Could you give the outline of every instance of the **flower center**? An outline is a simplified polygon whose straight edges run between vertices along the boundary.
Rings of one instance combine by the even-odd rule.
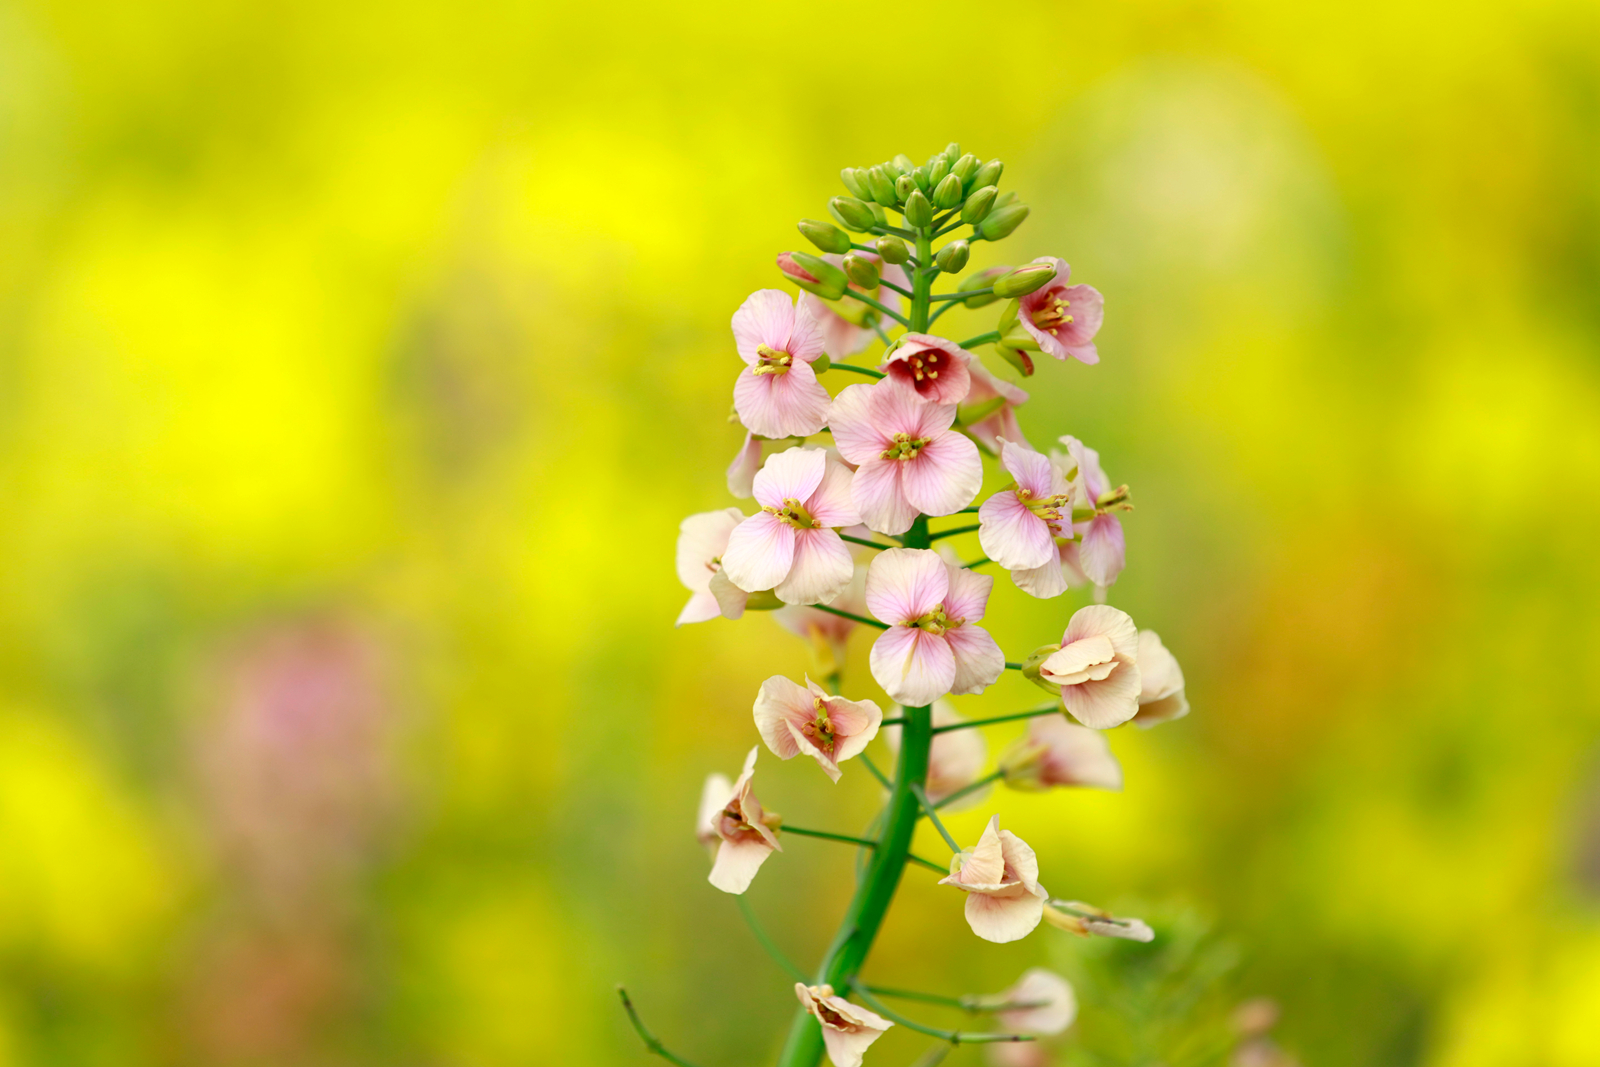
[[[753,374],[758,375],[769,374],[776,375],[787,374],[794,359],[790,354],[773,349],[763,342],[757,346],[758,363],[753,369]]]
[[[916,382],[921,382],[925,379],[930,380],[936,380],[939,376],[940,353],[936,350],[929,350],[919,354],[911,356],[907,361],[911,368],[913,376]]]
[[[910,460],[916,458],[920,450],[931,442],[931,438],[926,437],[913,439],[909,434],[901,432],[893,435],[891,446],[880,454],[883,459]]]
[[[798,499],[785,497],[783,508],[763,506],[762,511],[772,514],[785,524],[798,529],[820,528],[821,522],[811,516]]]
[[[1033,310],[1030,316],[1034,324],[1043,330],[1052,331],[1073,322],[1073,316],[1065,312],[1070,306],[1070,302],[1057,293],[1052,293],[1041,305]]]
[[[1015,492],[1017,499],[1025,505],[1031,512],[1045,521],[1051,530],[1059,532],[1063,516],[1059,509],[1068,502],[1068,497],[1064,495],[1034,498],[1030,490],[1019,487]]]
[[[951,619],[945,614],[944,605],[940,603],[934,607],[931,611],[906,625],[920,628],[935,636],[941,635],[948,630],[964,624],[964,618]]]
[[[835,741],[835,733],[822,698],[816,697],[813,702],[817,714],[815,719],[806,723],[800,728],[802,733],[824,751],[831,754]]]

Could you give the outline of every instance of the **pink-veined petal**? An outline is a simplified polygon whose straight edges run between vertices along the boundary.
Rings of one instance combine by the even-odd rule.
[[[735,840],[723,840],[719,846],[714,865],[707,879],[715,887],[727,893],[738,895],[746,891],[761,866],[775,850],[758,837],[742,836]]]
[[[965,904],[965,916],[973,933],[985,940],[995,943],[1007,943],[1024,938],[1038,926],[1043,916],[1044,898],[1036,894],[1025,892],[1016,896],[1000,896],[978,893],[969,893]]]
[[[899,460],[888,460],[874,457],[864,461],[851,478],[852,500],[865,525],[874,531],[895,536],[909,530],[917,517],[918,511],[906,498],[902,487],[902,476],[905,463]]]
[[[811,307],[802,301],[795,309],[792,329],[785,349],[798,361],[809,363],[814,361],[824,353],[823,335],[820,322]]]
[[[886,379],[928,403],[941,404],[957,404],[967,396],[972,381],[968,367],[972,355],[946,339],[926,334],[911,333],[902,336],[896,346],[879,367],[886,375]]]
[[[1004,994],[1004,1000],[1011,1003],[1033,1005],[997,1013],[996,1018],[1002,1028],[1008,1031],[1042,1035],[1053,1035],[1062,1032],[1074,1021],[1077,1011],[1077,1001],[1071,985],[1061,976],[1049,970],[1035,967],[1025,972],[1016,984]]]
[[[762,683],[753,706],[753,718],[759,734],[770,750],[782,760],[792,759],[799,751],[785,725],[789,724],[802,724],[814,718],[813,697],[808,689],[781,675],[774,675]]]
[[[696,818],[696,838],[702,845],[711,846],[721,841],[715,826],[715,818],[729,802],[733,795],[733,784],[724,774],[712,772],[705,780]]]
[[[837,528],[855,526],[861,523],[861,517],[854,502],[852,490],[853,472],[841,462],[830,458],[820,484],[808,498],[801,498],[808,513],[824,527]]]
[[[1058,558],[1053,534],[1045,520],[1028,509],[1013,490],[996,492],[979,507],[979,542],[986,556],[1008,570],[1027,570],[1040,567]]]
[[[782,508],[786,499],[792,498],[803,501],[814,493],[823,478],[827,463],[827,452],[819,448],[794,447],[769,457],[753,480],[753,494],[758,504],[764,507]]]
[[[1042,599],[1052,598],[1066,591],[1069,585],[1061,558],[1061,546],[1054,542],[1051,557],[1042,567],[1010,570],[1010,575],[1015,585],[1029,595]]]
[[[947,563],[947,574],[948,588],[943,602],[946,616],[951,619],[960,619],[969,624],[983,620],[994,583],[993,576]]]
[[[1139,670],[1135,664],[1119,659],[1114,670],[1105,678],[1062,687],[1061,693],[1064,706],[1084,726],[1099,730],[1109,729],[1133,718],[1139,709],[1137,699],[1140,686]]]
[[[836,446],[844,459],[855,464],[862,464],[880,457],[882,452],[889,447],[894,430],[887,430],[878,424],[874,416],[873,385],[858,383],[844,388],[833,400],[827,416],[828,425]]]
[[[675,627],[706,621],[719,617],[722,613],[719,602],[715,595],[707,589],[691,595],[675,622]]]
[[[696,592],[705,590],[715,569],[715,561],[724,553],[731,531],[746,518],[738,508],[730,507],[722,510],[692,514],[680,522],[675,559],[677,574],[681,583],[690,590]]]
[[[1095,634],[1102,634],[1110,640],[1116,654],[1136,661],[1138,650],[1138,630],[1131,617],[1127,613],[1108,605],[1090,605],[1077,610],[1070,620],[1063,636],[1063,646]]]
[[[773,588],[788,575],[795,553],[795,530],[770,513],[762,512],[747,519],[732,531],[722,559],[722,571],[735,586],[747,592],[756,592]]]
[[[1079,555],[1081,567],[1090,580],[1100,586],[1108,586],[1115,582],[1125,564],[1125,546],[1124,533],[1119,519],[1115,515],[1099,514],[1090,522],[1082,538]]]
[[[941,431],[935,433],[929,443],[921,448],[915,458],[905,462],[901,482],[902,491],[907,501],[920,511],[933,516],[953,514],[972,503],[982,485],[982,461],[976,445],[967,437],[953,432]]]
[[[711,579],[708,589],[718,604],[723,617],[733,620],[741,618],[747,605],[749,593],[733,584],[724,571],[719,570]]]
[[[1065,644],[1040,664],[1041,678],[1060,684],[1074,684],[1090,669],[1113,661],[1116,651],[1111,639],[1103,634],[1087,634],[1077,640]]]
[[[1051,463],[1048,457],[1018,443],[1007,441],[1002,447],[1001,462],[1012,475],[1020,488],[1027,490],[1037,499],[1065,493],[1067,488],[1064,481]]]
[[[734,497],[748,500],[753,494],[753,479],[762,462],[762,450],[761,441],[748,431],[743,442],[726,471],[727,488]]]
[[[874,644],[868,661],[874,678],[893,699],[904,706],[927,705],[948,693],[956,672],[954,656],[949,645],[942,636],[935,636],[917,627],[894,626],[882,633]]]
[[[739,355],[748,364],[753,364],[759,359],[758,346],[763,344],[778,351],[786,351],[795,318],[795,308],[787,292],[775,289],[763,289],[751,294],[733,315],[731,323]]]
[[[891,625],[913,621],[930,612],[944,601],[949,589],[949,575],[946,563],[936,552],[923,549],[894,548],[880,552],[869,565],[865,593],[866,605],[876,618]]]
[[[956,694],[973,694],[981,692],[996,681],[1006,668],[1004,654],[987,630],[978,626],[967,624],[947,630],[943,636],[953,654],[955,663],[955,675],[949,691]]]
[[[850,585],[854,568],[853,558],[845,544],[834,530],[813,528],[794,531],[792,565],[787,575],[773,590],[781,601],[791,604],[829,603]]]
[[[795,361],[784,374],[755,374],[753,368],[747,367],[738,375],[733,392],[735,409],[742,424],[755,433],[767,438],[802,437],[817,433],[826,425],[831,401],[825,388],[816,380],[815,372],[807,362]]]

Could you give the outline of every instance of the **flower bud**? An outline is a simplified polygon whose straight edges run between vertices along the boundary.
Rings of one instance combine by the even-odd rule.
[[[969,257],[969,243],[964,239],[957,239],[945,245],[934,257],[936,264],[940,270],[950,274],[958,273],[964,269]]]
[[[958,142],[950,142],[944,149],[942,153],[947,159],[952,166],[962,155],[961,147]]]
[[[1014,190],[1010,190],[999,195],[996,200],[992,210],[998,210],[1018,201],[1018,195]]]
[[[1060,694],[1060,686],[1041,678],[1040,666],[1061,648],[1061,644],[1041,645],[1023,661],[1021,672],[1023,676],[1045,690],[1054,694]]]
[[[990,288],[996,280],[1010,271],[1010,266],[997,266],[982,271],[963,280],[958,287],[958,291]],[[995,302],[1001,298],[991,293],[985,293],[967,298],[963,302],[967,308],[979,308]]]
[[[910,174],[902,174],[895,180],[895,189],[898,201],[903,202],[918,188],[914,179]]]
[[[856,168],[848,167],[842,169],[840,177],[843,183],[853,196],[860,199],[870,199],[870,191],[866,185],[861,171]]]
[[[899,175],[909,175],[915,170],[915,164],[905,153],[899,153],[894,158],[892,162]]]
[[[877,165],[884,173],[891,183],[895,182],[904,172],[893,159]]]
[[[1043,759],[1049,750],[1048,746],[1040,742],[1024,739],[1008,748],[1002,755],[997,765],[1008,787],[1024,791],[1043,791]]]
[[[995,295],[1005,298],[1019,297],[1034,292],[1048,283],[1055,277],[1056,269],[1052,262],[1025,264],[994,283]]]
[[[996,326],[996,331],[1003,336],[1017,327],[1020,316],[1020,301],[1013,299],[1003,308]]]
[[[935,156],[928,161],[928,178],[930,187],[936,188],[939,184],[949,173],[949,161],[942,156]]]
[[[919,189],[925,194],[929,193],[934,185],[929,180],[929,169],[927,165],[915,167],[911,174]]]
[[[852,197],[835,197],[828,202],[829,212],[847,229],[858,232],[867,232],[878,223],[866,201]]]
[[[1030,376],[1034,373],[1034,365],[1031,358],[1026,352],[997,343],[994,350],[1025,377]]]
[[[968,153],[961,156],[951,167],[951,173],[960,178],[966,187],[979,169],[980,162],[975,155]]]
[[[904,209],[904,216],[907,223],[912,226],[920,228],[929,226],[933,220],[933,208],[928,199],[920,190],[914,190],[906,201]]]
[[[963,192],[961,179],[953,173],[945,176],[935,188],[932,198],[933,205],[940,210],[947,210],[961,204]]]
[[[885,207],[894,207],[897,203],[893,181],[880,165],[868,169],[866,173],[866,179],[871,195],[872,200]]]
[[[998,191],[993,185],[980,187],[968,196],[962,206],[960,218],[963,223],[975,225],[983,220],[991,210]]]
[[[892,264],[901,264],[907,262],[910,257],[910,250],[903,240],[893,235],[884,235],[875,241],[875,248],[884,262]]]
[[[826,299],[835,300],[841,298],[850,281],[841,269],[816,256],[799,252],[784,252],[777,257],[777,264],[786,277],[802,288]]]
[[[811,243],[824,252],[833,253],[842,253],[850,250],[852,243],[848,234],[829,223],[812,219],[802,219],[797,224],[797,228]]]
[[[986,240],[995,241],[1007,237],[1020,226],[1031,211],[1027,205],[1019,203],[1013,203],[1006,206],[993,209],[978,227],[980,235]]]
[[[879,286],[880,276],[877,264],[854,251],[845,255],[843,259],[843,269],[845,273],[854,284],[868,290],[875,289]]]
[[[987,185],[997,185],[1004,168],[1003,164],[998,158],[983,164],[977,171],[973,179],[973,185],[980,188]]]

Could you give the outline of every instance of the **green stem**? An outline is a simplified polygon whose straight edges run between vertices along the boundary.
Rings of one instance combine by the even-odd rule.
[[[844,363],[831,363],[829,369],[840,369],[850,371],[877,379],[881,379],[885,376],[883,373],[871,368],[862,367]]]
[[[875,308],[885,315],[904,325],[910,326],[908,320],[879,302],[852,289],[846,289],[844,295]]]
[[[930,328],[945,312],[955,307],[964,306],[959,302],[946,302],[941,305],[938,310],[934,311],[930,318],[929,323]]]
[[[966,569],[975,569],[993,562],[993,561],[985,557],[963,564]]]
[[[942,1039],[953,1045],[968,1044],[1029,1041],[1035,1040],[1033,1036],[1018,1034],[961,1032],[930,1027],[916,1022],[890,1009],[869,992],[869,987],[852,983],[852,989],[869,1008],[881,1015],[914,1031]]]
[[[885,550],[894,546],[880,544],[872,540],[860,538],[850,535],[841,534],[837,535],[843,540],[852,543],[881,550]]]
[[[1027,711],[983,719],[971,720],[934,728],[933,733],[937,735],[941,733],[999,723],[1036,717],[1060,711],[1060,704],[1053,704],[1044,707]]]
[[[931,540],[936,540],[965,533],[976,531],[980,529],[980,525],[974,524],[954,528],[936,533],[931,536]]]
[[[1007,661],[1004,665],[1004,669],[1021,671],[1023,668],[1023,664]]]
[[[864,988],[873,995],[912,1000],[957,1008],[970,1014],[990,1014],[1005,1011],[1020,1010],[1047,1006],[1047,1002],[998,1001],[988,998],[969,995],[960,997],[953,997],[916,991],[857,984],[856,989]]]
[[[944,797],[935,804],[935,808],[944,807],[1005,777],[1005,771],[997,770]]]
[[[929,800],[923,788],[914,784],[911,788],[919,803],[923,812],[941,835],[952,852],[958,854],[963,850],[942,823],[936,813],[935,806]]]
[[[785,824],[780,827],[782,832],[821,839],[853,844],[860,846],[875,847],[876,843],[872,840],[853,836],[824,831],[813,830]]]
[[[680,1067],[696,1067],[696,1065],[668,1051],[663,1045],[644,1025],[626,992],[625,988],[619,985],[617,989],[622,1004],[635,1030],[649,1051]]]
[[[885,789],[893,789],[892,783],[864,752],[858,757],[869,772]],[[902,717],[896,720],[900,723],[904,723],[906,719]]]
[[[917,270],[913,276],[913,293],[908,328],[913,332],[925,332],[929,324],[929,312],[933,279],[939,272],[932,264],[932,241],[929,229],[918,229],[916,236],[916,256],[919,263],[928,265]]]
[[[992,293],[992,286],[968,290],[960,290],[949,293],[932,295],[931,300],[936,301],[958,301],[973,297],[987,295]]]
[[[990,331],[970,338],[959,343],[959,347],[963,349],[999,341],[1002,335],[997,331]]]
[[[870,618],[821,604],[810,605],[818,610],[826,612],[866,625],[881,629],[889,629],[888,625]]]
[[[889,281],[885,278],[880,278],[880,285],[887,287],[909,298],[914,295],[911,291],[904,288],[895,283]]]
[[[746,894],[740,894],[735,897],[748,927],[769,956],[780,968],[797,981],[805,982],[806,976],[779,948],[756,917]]]

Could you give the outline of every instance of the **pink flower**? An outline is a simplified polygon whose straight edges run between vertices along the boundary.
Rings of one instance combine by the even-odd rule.
[[[983,772],[987,759],[987,747],[981,729],[948,730],[934,735],[932,740],[925,790],[931,802],[937,804],[976,781]],[[946,700],[937,700],[931,707],[931,722],[935,728],[952,726],[965,721]],[[973,806],[987,796],[992,789],[987,785],[950,805],[950,811],[957,811]],[[891,752],[898,758],[900,735],[900,727],[892,725],[883,728],[883,737]]]
[[[869,566],[865,598],[870,612],[889,627],[875,641],[870,656],[871,673],[892,699],[906,706],[925,706],[948,693],[978,693],[995,681],[1004,669],[1004,655],[987,631],[975,625],[984,615],[994,578],[949,564],[933,551],[898,548],[882,551]]]
[[[1052,714],[1030,720],[1027,734],[1000,760],[1006,783],[1014,789],[1041,790],[1059,786],[1080,786],[1120,791],[1123,785],[1122,772],[1104,734],[1067,721],[1064,716]]]
[[[1078,721],[1095,730],[1109,729],[1131,719],[1137,711],[1142,678],[1137,664],[1138,646],[1137,629],[1128,614],[1106,605],[1092,605],[1079,609],[1069,621],[1060,649],[1041,662],[1038,674],[1043,681],[1059,686],[1064,706]]]
[[[769,678],[761,687],[753,709],[755,723],[762,738],[772,752],[784,761],[801,754],[812,756],[835,783],[841,776],[839,763],[860,753],[877,734],[883,715],[873,701],[854,701],[828,694],[808,678],[804,688],[780,675]]]
[[[720,560],[727,547],[732,530],[745,520],[744,514],[734,506],[722,510],[695,514],[681,521],[676,553],[676,567],[679,580],[692,594],[676,621],[676,626],[710,620],[722,613],[718,599],[711,590],[711,581],[721,568]]]
[[[1046,456],[1017,444],[1004,440],[1000,460],[1015,479],[1015,487],[995,493],[979,509],[981,547],[989,558],[1008,570],[1035,570],[1053,562],[1059,566],[1059,550],[1055,539],[1062,535],[1063,523],[1070,525],[1070,486]],[[1064,519],[1061,510],[1064,506],[1069,508],[1069,515]]]
[[[886,380],[846,387],[835,399],[828,417],[834,439],[844,459],[858,466],[851,485],[852,496],[864,522],[875,531],[898,535],[909,529],[919,513],[937,516],[955,513],[972,501],[982,484],[982,463],[973,441],[950,430],[957,409],[953,404],[927,404],[892,382]]]
[[[774,612],[774,619],[787,630],[810,643],[817,674],[825,677],[840,672],[845,662],[849,637],[859,624],[849,618],[803,605],[788,605]],[[850,586],[832,602],[832,606],[861,616],[866,610],[864,591],[867,566],[858,563],[854,567]],[[857,527],[862,535],[871,535],[864,527]]]
[[[881,312],[855,299],[827,301],[811,293],[801,293],[800,302],[814,317],[822,331],[824,350],[833,360],[843,359],[868,347],[878,337],[871,326],[882,318]],[[883,279],[909,289],[911,283],[899,265],[885,264],[874,254],[857,252],[863,258],[877,262]],[[873,299],[894,311],[900,309],[900,299],[897,293],[886,286],[867,291],[851,282],[849,288]],[[843,255],[831,253],[821,257],[832,265],[842,267]]]
[[[1077,1004],[1073,989],[1066,979],[1048,969],[1035,967],[1025,971],[1016,984],[995,998],[1002,1003],[1030,1005],[997,1012],[996,1018],[1002,1029],[1012,1032],[1040,1035],[1054,1035],[1062,1032],[1075,1021]]]
[[[783,290],[767,289],[752,293],[733,316],[732,326],[739,355],[747,365],[736,381],[734,391],[735,409],[746,428],[768,439],[815,434],[826,424],[829,398],[810,365],[823,351],[821,331],[805,307],[797,310]]]
[[[958,418],[973,438],[992,455],[1001,451],[1000,438],[1031,448],[1018,423],[1015,409],[1030,398],[1028,392],[992,373],[976,358],[968,364],[970,380],[969,390],[958,410]]]
[[[1034,851],[1015,835],[999,829],[997,816],[992,816],[976,847],[953,858],[952,873],[937,884],[956,886],[968,893],[964,913],[976,936],[995,943],[1015,941],[1029,934],[1041,921],[1048,892],[1037,882],[1038,868]]]
[[[1113,489],[1099,462],[1099,453],[1067,434],[1058,440],[1068,448],[1069,459],[1064,461],[1056,456],[1055,461],[1066,469],[1073,488],[1073,507],[1097,512],[1091,520],[1074,524],[1080,542],[1079,561],[1084,574],[1096,585],[1105,587],[1115,582],[1125,564],[1125,538],[1119,518],[1108,510],[1113,507],[1126,507],[1127,486]]]
[[[920,399],[932,404],[959,404],[968,394],[971,381],[969,366],[973,356],[954,343],[940,337],[917,333],[908,333],[902,337],[878,369],[886,373],[887,379],[914,393]]]
[[[1150,629],[1139,632],[1137,658],[1142,686],[1138,699],[1139,708],[1133,720],[1135,725],[1145,728],[1184,717],[1189,711],[1182,671],[1175,657],[1165,647],[1156,633]]]
[[[721,839],[717,831],[717,822],[733,791],[733,785],[726,775],[714,771],[705,778],[696,819],[696,839],[702,845],[714,851],[720,844]]]
[[[850,496],[851,472],[822,450],[796,447],[770,457],[753,481],[753,493],[762,510],[732,530],[721,562],[727,578],[735,587],[750,592],[772,589],[783,602],[806,604],[831,601],[849,584],[853,571],[852,556],[834,528],[853,525],[861,521]]]
[[[749,499],[753,493],[753,479],[762,464],[762,447],[761,440],[748,431],[741,446],[726,471],[727,488],[731,496],[741,499]]]
[[[751,781],[759,745],[750,750],[740,777],[732,786],[727,797],[708,819],[702,818],[702,823],[708,822],[720,841],[714,865],[708,879],[713,886],[727,893],[738,894],[745,892],[758,870],[772,852],[782,850],[772,828],[781,824],[779,817],[765,811],[752,792]],[[712,783],[708,778],[707,786],[708,794]]]
[[[1098,363],[1098,352],[1092,340],[1103,321],[1103,296],[1089,285],[1066,285],[1071,270],[1064,260],[1052,257],[1040,257],[1033,261],[1053,263],[1056,268],[1056,277],[1043,288],[1020,298],[1018,313],[1020,324],[1038,344],[1041,350],[1062,361],[1070,356],[1086,364]]]
[[[865,1050],[894,1023],[833,993],[831,985],[813,986],[796,983],[795,992],[801,1003],[820,1023],[825,1047],[831,1062],[837,1067],[861,1067]]]
[[[1082,936],[1104,936],[1147,943],[1153,940],[1154,932],[1145,922],[1136,918],[1117,917],[1102,909],[1077,901],[1049,900],[1044,915],[1045,920],[1057,928]]]

